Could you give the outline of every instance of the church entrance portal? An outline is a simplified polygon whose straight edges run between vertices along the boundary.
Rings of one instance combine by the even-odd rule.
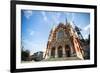
[[[58,48],[58,56],[59,58],[62,57],[62,47],[60,45]]]
[[[66,57],[70,57],[70,46],[68,45],[65,46]]]
[[[54,46],[51,50],[51,57],[53,57],[54,59],[55,55],[55,49]]]

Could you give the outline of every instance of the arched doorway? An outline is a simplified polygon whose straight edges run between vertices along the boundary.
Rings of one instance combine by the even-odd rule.
[[[68,45],[66,45],[65,48],[66,57],[70,57],[70,46]]]
[[[51,57],[54,58],[55,56],[55,48],[54,46],[51,50]]]
[[[62,47],[60,45],[58,48],[58,57],[62,57]]]

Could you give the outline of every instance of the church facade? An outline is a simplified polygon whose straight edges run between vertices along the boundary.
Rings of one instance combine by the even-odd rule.
[[[45,59],[54,58],[63,58],[72,57],[76,57],[80,59],[85,59],[83,57],[82,48],[80,44],[80,41],[76,32],[73,28],[71,24],[70,23],[62,24],[64,23],[59,23],[59,25],[55,27],[53,27],[49,35],[49,38],[48,39],[46,51],[44,57]]]

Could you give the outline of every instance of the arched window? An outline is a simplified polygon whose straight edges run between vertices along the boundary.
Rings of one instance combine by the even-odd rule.
[[[61,39],[64,38],[64,32],[65,31],[61,30],[57,33],[57,39]]]

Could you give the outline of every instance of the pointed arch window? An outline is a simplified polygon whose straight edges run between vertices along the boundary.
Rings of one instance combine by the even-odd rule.
[[[57,39],[61,39],[64,38],[64,32],[65,31],[62,30],[58,31],[57,35]]]

